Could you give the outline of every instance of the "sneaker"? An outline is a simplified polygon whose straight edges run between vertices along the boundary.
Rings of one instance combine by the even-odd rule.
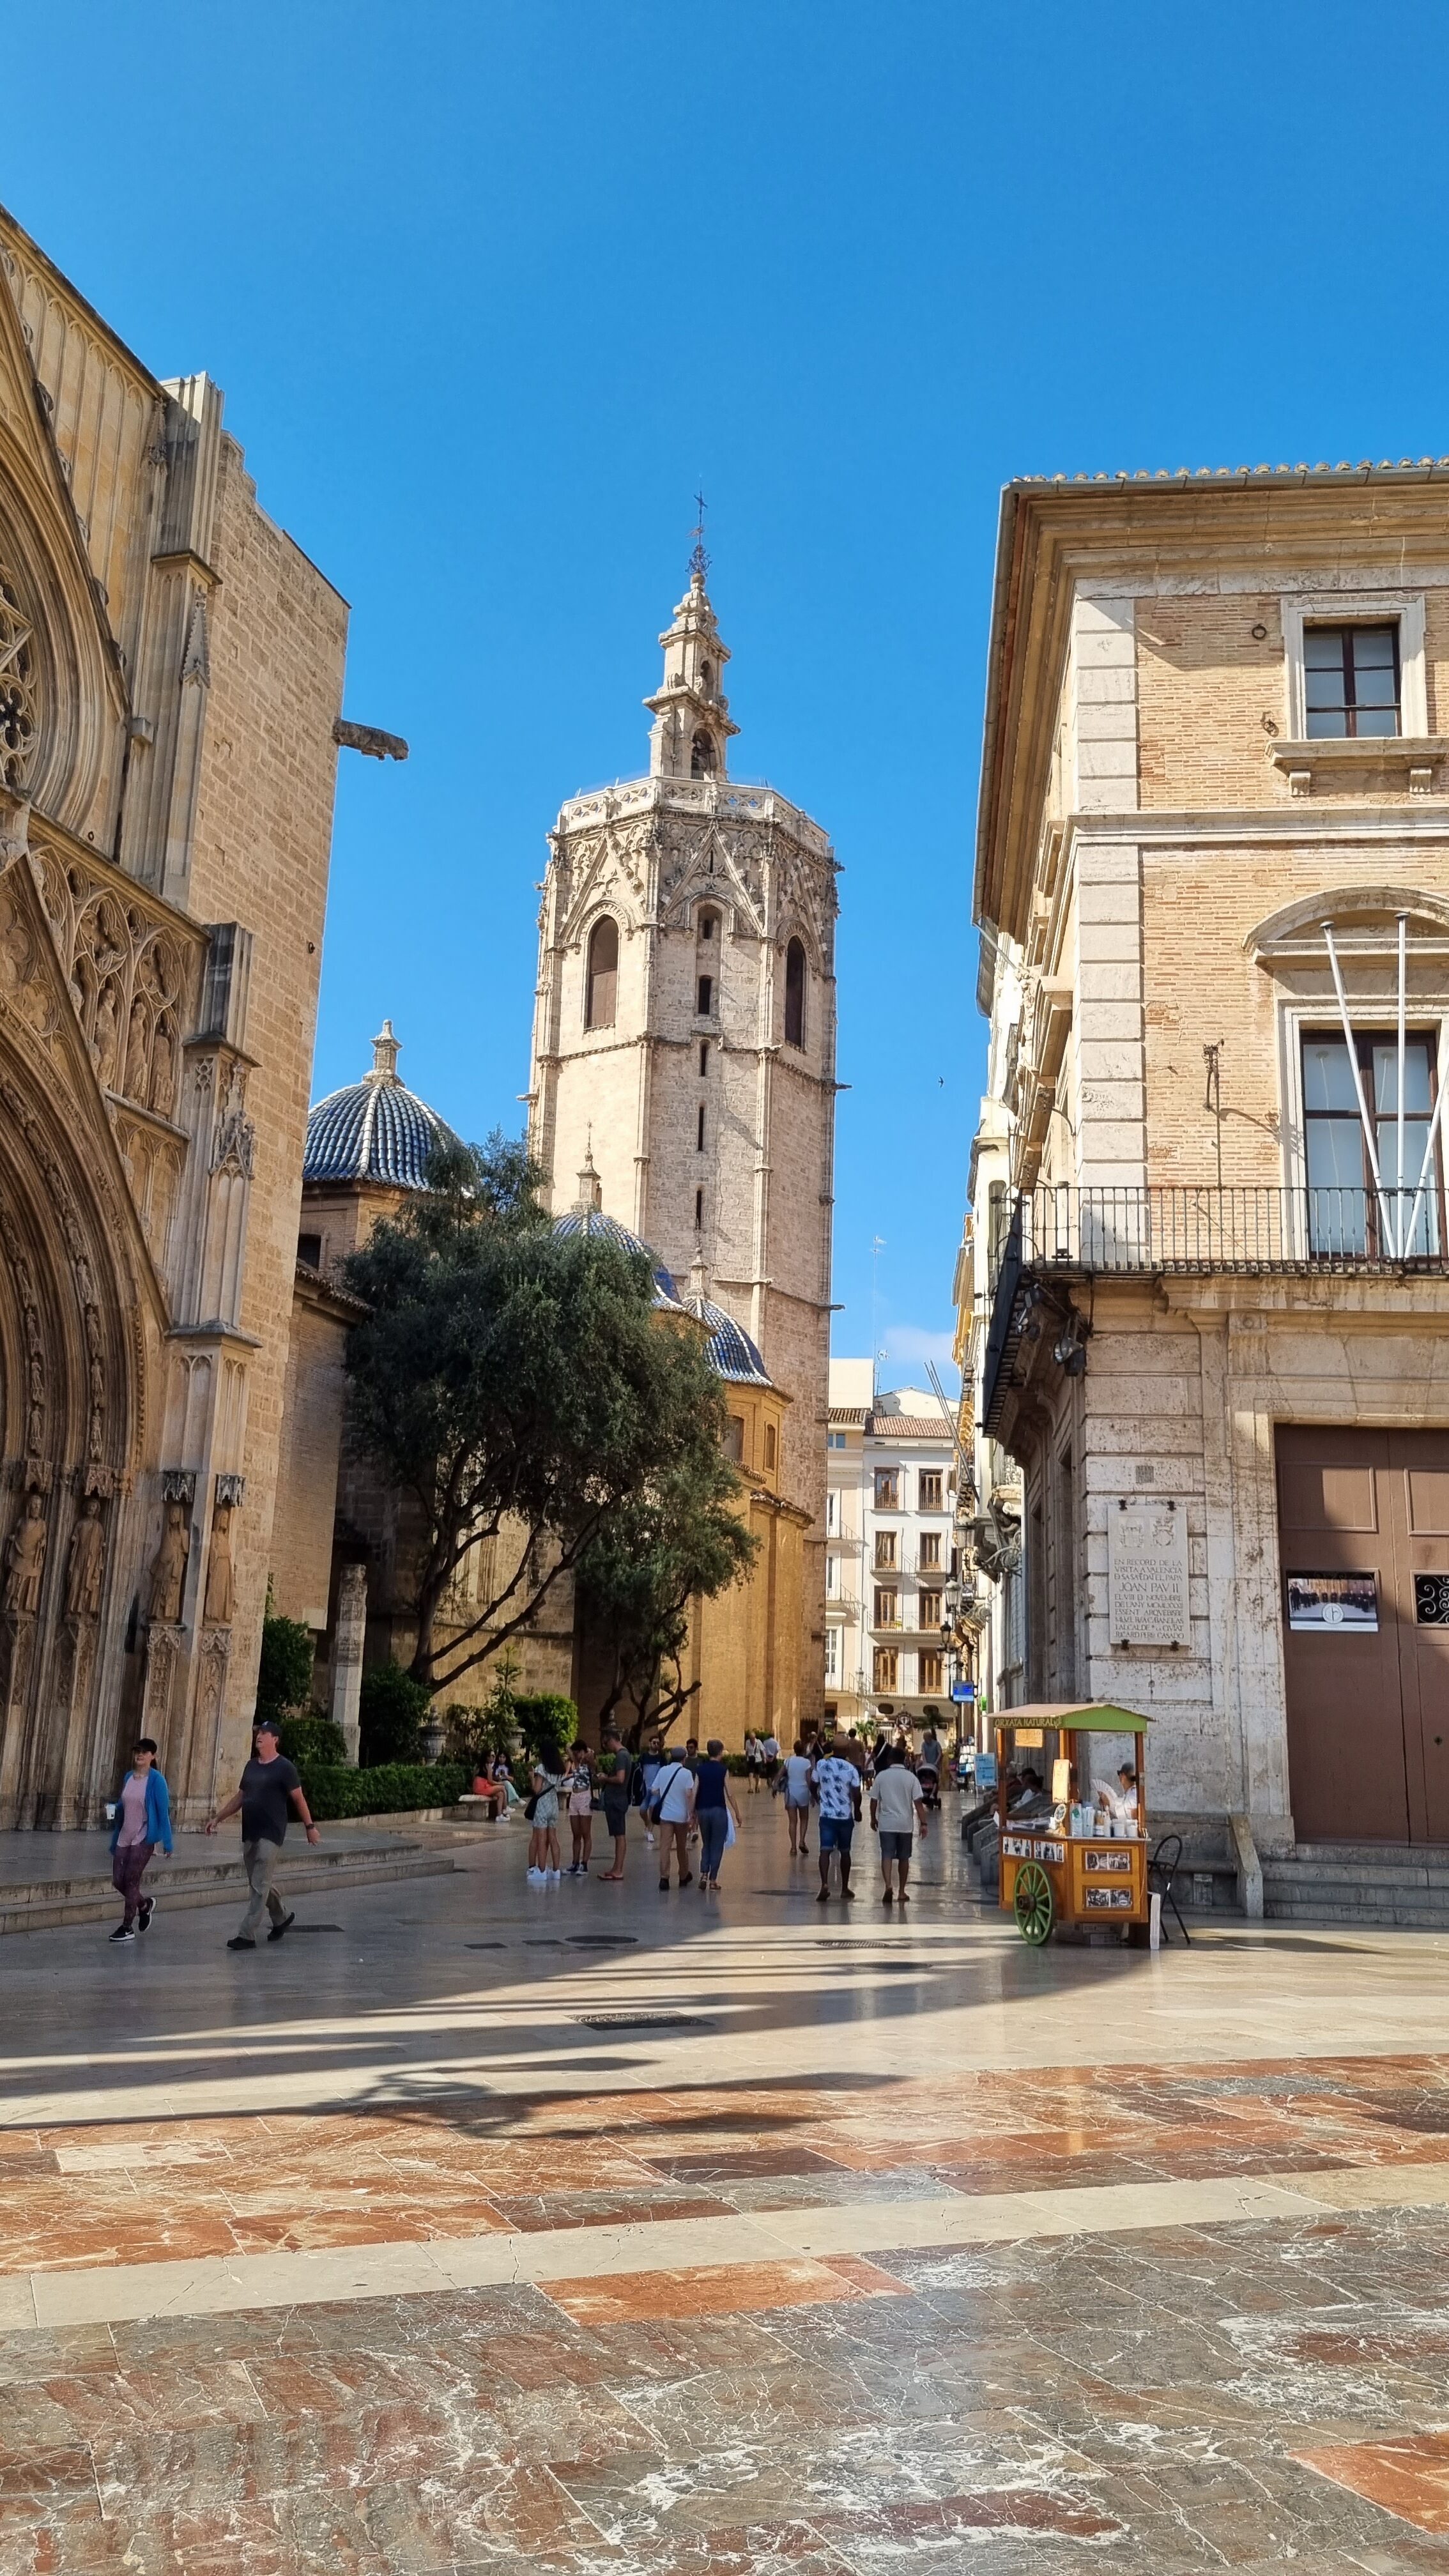
[[[546,1883],[547,1872],[535,1867],[529,1867],[526,1873],[527,1884],[542,1884]]]
[[[829,1900],[830,1891],[826,1888],[822,1888],[819,1892],[816,1901],[820,1904],[826,1904]]]
[[[882,1904],[890,1907],[893,1903],[893,1892],[891,1888],[886,1888],[883,1893],[881,1900]]]
[[[138,1929],[143,1933],[148,1929],[155,1909],[155,1900],[149,1897],[144,1897],[140,1900]]]
[[[693,1880],[693,1873],[688,1871],[679,1878],[679,1885],[681,1889],[688,1886]]]
[[[669,1892],[671,1882],[668,1878],[661,1878],[658,1883],[661,1892]]]
[[[132,1942],[137,1937],[134,1928],[124,1924],[115,1929],[109,1937],[112,1942]]]
[[[253,1950],[257,1944],[251,1938],[239,1935],[231,1938],[226,1945],[229,1950],[234,1951]]]
[[[848,1885],[842,1887],[840,1892],[843,1898],[848,1901],[855,1901],[856,1891]]]
[[[560,1881],[562,1872],[558,1869],[550,1869],[544,1874],[550,1883],[556,1883]]]
[[[279,1941],[296,1920],[295,1912],[289,1912],[270,1927],[267,1936],[268,1942]]]

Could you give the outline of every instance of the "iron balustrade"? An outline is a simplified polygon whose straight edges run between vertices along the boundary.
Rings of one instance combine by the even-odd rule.
[[[1016,1199],[1002,1242],[993,1284],[990,1343],[1000,1335],[1003,1293],[1013,1294],[1022,1272],[1134,1273],[1444,1271],[1446,1263],[1438,1195],[1393,1188],[1223,1186],[1178,1184],[1088,1187],[1044,1185]],[[1400,1226],[1410,1244],[1402,1259],[1391,1247]]]

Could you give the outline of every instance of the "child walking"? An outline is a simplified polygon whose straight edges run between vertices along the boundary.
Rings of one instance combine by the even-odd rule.
[[[538,1885],[561,1879],[558,1827],[560,1779],[558,1775],[545,1769],[541,1763],[535,1763],[531,1773],[532,1809],[527,1881]]]

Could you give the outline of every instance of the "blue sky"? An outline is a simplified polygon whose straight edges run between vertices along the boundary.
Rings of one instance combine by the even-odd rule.
[[[836,1348],[870,1348],[874,1239],[881,1339],[897,1380],[942,1350],[981,1065],[969,880],[997,490],[1011,473],[1417,455],[1449,448],[1440,261],[1449,184],[1432,102],[1443,93],[1449,25],[1443,8],[1219,1],[1211,9],[1049,0],[1029,9],[912,0],[738,0],[708,13],[661,0],[474,0],[474,6],[55,0],[26,21],[22,110],[8,120],[4,201],[158,374],[205,368],[220,381],[262,499],[353,602],[347,712],[410,738],[406,768],[342,761],[315,1088],[355,1077],[384,1012],[404,1039],[403,1075],[466,1133],[516,1125],[525,1081],[543,836],[565,794],[642,766],[658,633],[684,583],[693,492],[702,477],[743,776],[768,778],[827,824],[842,862]]]

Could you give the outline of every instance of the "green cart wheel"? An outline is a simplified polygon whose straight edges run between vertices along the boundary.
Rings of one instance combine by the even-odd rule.
[[[1017,1869],[1014,1892],[1014,1909],[1017,1926],[1024,1940],[1034,1946],[1041,1946],[1050,1938],[1054,1923],[1055,1907],[1051,1882],[1045,1870],[1037,1862],[1026,1862]]]

